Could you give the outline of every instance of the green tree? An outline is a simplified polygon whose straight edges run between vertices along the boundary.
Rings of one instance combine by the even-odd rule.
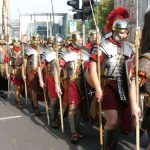
[[[104,31],[105,23],[106,25],[106,20],[108,15],[114,8],[114,0],[101,0],[99,6],[95,8],[94,9],[96,21],[96,23],[98,19],[98,25],[102,33]],[[92,21],[90,25],[92,27],[90,28],[95,28],[94,21]]]

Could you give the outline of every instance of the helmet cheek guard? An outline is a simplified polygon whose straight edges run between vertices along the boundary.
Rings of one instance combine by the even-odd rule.
[[[124,41],[126,38],[125,37],[121,37],[121,34],[128,34],[129,32],[128,27],[129,29],[129,26],[127,21],[122,19],[123,20],[117,20],[114,22],[112,27],[113,37],[114,40],[120,43]]]

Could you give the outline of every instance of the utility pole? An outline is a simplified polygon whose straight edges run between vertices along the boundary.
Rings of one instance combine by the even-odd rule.
[[[5,0],[3,0],[2,9],[2,33],[5,34],[5,7],[4,9],[5,5]]]

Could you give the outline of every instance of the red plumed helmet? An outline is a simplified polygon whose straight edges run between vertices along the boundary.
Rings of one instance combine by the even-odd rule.
[[[107,33],[111,31],[112,29],[113,23],[118,19],[125,19],[129,18],[129,14],[126,8],[122,7],[118,7],[116,8],[112,11],[110,12],[107,18],[107,19],[104,31],[106,32],[104,33]]]

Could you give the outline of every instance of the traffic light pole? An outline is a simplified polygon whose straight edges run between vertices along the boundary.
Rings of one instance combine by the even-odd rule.
[[[82,27],[83,39],[83,45],[85,45],[85,19],[82,19]]]

